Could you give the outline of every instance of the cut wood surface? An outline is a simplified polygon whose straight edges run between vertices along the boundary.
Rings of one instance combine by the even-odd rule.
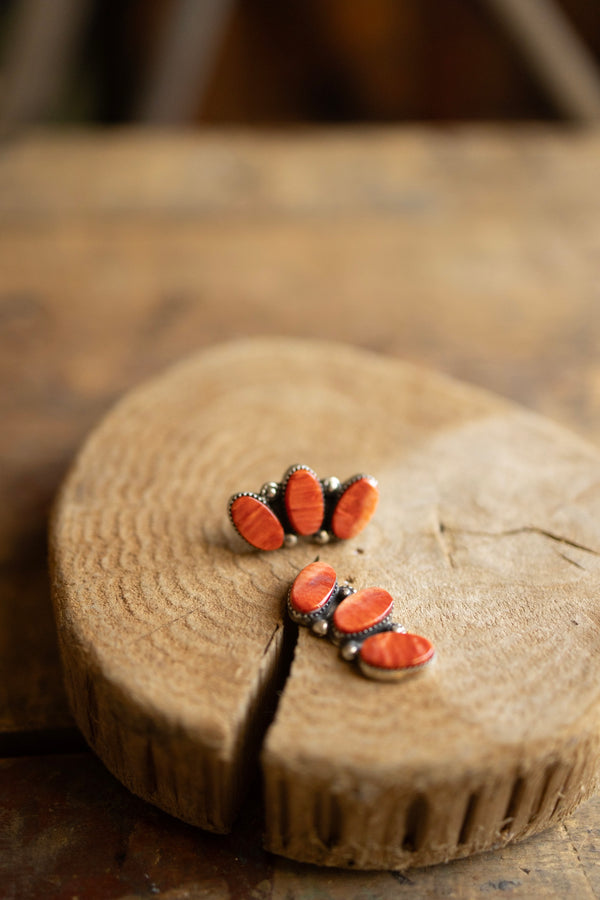
[[[273,700],[277,670],[285,665],[283,616],[286,590],[298,570],[318,554],[356,587],[379,585],[396,597],[396,616],[409,628],[432,638],[439,652],[435,667],[402,684],[369,683],[339,658],[333,646],[302,630],[274,723],[268,732],[261,760],[266,788],[266,847],[294,859],[359,868],[401,868],[449,859],[523,837],[565,817],[594,788],[599,762],[600,686],[600,458],[594,449],[566,431],[509,403],[426,370],[339,345],[281,340],[237,342],[200,354],[133,392],[118,405],[86,443],[58,500],[51,548],[55,602],[67,684],[76,719],[87,739],[112,771],[138,794],[190,822],[215,830],[230,828],[245,782],[253,775],[264,706]],[[323,476],[369,471],[380,480],[381,500],[376,517],[359,538],[318,548],[303,541],[294,549],[261,554],[245,546],[227,521],[226,499],[237,490],[255,490],[296,462],[307,463]]]

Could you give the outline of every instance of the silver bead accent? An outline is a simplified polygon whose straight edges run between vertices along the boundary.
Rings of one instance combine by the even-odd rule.
[[[297,545],[298,539],[296,535],[289,533],[290,534],[285,534],[284,539],[284,546],[287,548],[291,548]]]
[[[311,629],[314,634],[319,637],[323,637],[328,633],[329,624],[327,619],[318,619],[312,624]]]
[[[341,657],[346,661],[350,662],[350,661],[354,660],[358,653],[360,648],[359,644],[353,641],[349,641],[342,645],[340,652]]]
[[[338,595],[342,598],[347,597],[356,592],[354,588],[347,584],[341,586],[338,591]]]
[[[341,484],[340,480],[336,476],[332,476],[323,480],[323,485],[325,492],[332,493],[336,491],[340,488]]]
[[[276,482],[267,482],[260,488],[260,493],[264,498],[269,499],[273,499],[276,495],[280,485]]]
[[[316,543],[320,545],[324,545],[328,543],[330,539],[329,533],[327,531],[323,530],[316,534],[314,539]]]
[[[406,630],[404,626],[399,623],[393,623],[391,626],[390,630],[395,632],[398,633],[406,633]]]

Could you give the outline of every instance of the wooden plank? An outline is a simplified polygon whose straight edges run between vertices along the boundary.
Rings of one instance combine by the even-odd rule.
[[[566,844],[571,846],[576,855],[577,861],[595,897],[600,897],[600,851],[598,838],[600,817],[600,797],[596,796],[590,803],[582,805],[575,815],[567,819],[562,826],[562,830]]]
[[[582,221],[597,207],[600,131],[533,126],[509,129],[494,126],[431,128],[408,126],[400,128],[348,128],[290,131],[207,130],[187,133],[126,129],[97,133],[86,131],[30,133],[5,144],[0,166],[0,219],[9,223],[91,218],[99,224],[109,218],[153,220],[156,215],[174,217],[175,224],[204,215],[238,217],[250,226],[270,215],[303,220],[310,227],[309,218],[331,216],[337,219],[360,214],[418,222],[434,218],[441,225],[458,217],[472,222],[495,215],[519,231],[530,221],[542,222],[552,212],[571,215]]]
[[[177,357],[219,339],[243,334],[284,333],[347,341],[434,366],[517,399],[595,438],[600,437],[597,357],[593,351],[600,336],[594,280],[600,241],[593,221],[582,224],[566,216],[515,230],[507,221],[475,219],[469,229],[454,231],[448,220],[443,240],[438,225],[384,220],[343,223],[283,223],[216,226],[190,223],[167,229],[161,223],[115,224],[83,229],[77,224],[44,226],[35,234],[14,227],[1,240],[5,306],[22,303],[31,309],[29,326],[9,311],[4,331],[2,367],[5,379],[16,387],[3,401],[26,437],[42,429],[42,421],[25,420],[21,400],[41,399],[47,439],[54,443],[61,424],[80,436],[115,393]],[[47,321],[63,352],[57,360],[43,338]],[[35,366],[41,380],[32,377],[28,352],[37,351]],[[52,407],[45,401],[54,382]],[[33,253],[37,265],[27,265]]]
[[[327,879],[323,869],[317,869],[311,887],[318,887],[324,900],[345,900],[352,897],[411,898],[416,896],[423,900],[436,900],[440,897],[456,897],[462,900],[478,900],[491,896],[555,900],[562,900],[571,895],[582,900],[595,900],[599,895],[590,882],[591,867],[583,868],[578,859],[579,846],[566,842],[560,829],[556,828],[528,841],[508,846],[501,851],[489,852],[442,865],[399,872],[362,873],[330,870]],[[279,898],[300,898],[306,895],[310,876],[307,869],[276,864],[273,874],[273,896]],[[595,801],[582,807],[596,821],[600,809]],[[576,814],[572,821],[579,821]]]
[[[29,386],[22,352],[25,328],[37,329],[38,366],[49,360],[39,334],[47,315],[66,354],[56,375],[63,385],[79,384],[86,405],[98,390],[108,397],[179,354],[233,334],[288,333],[345,340],[431,364],[522,401],[593,436],[599,436],[594,345],[600,339],[595,290],[595,262],[599,253],[598,137],[536,133],[512,138],[492,132],[437,135],[413,130],[401,135],[388,132],[352,141],[337,136],[299,140],[244,138],[238,143],[217,136],[154,139],[144,146],[135,135],[110,138],[39,138],[8,150],[1,169],[3,299],[9,310],[22,299],[30,307],[29,324],[16,322],[17,342],[6,330],[8,378]],[[103,362],[107,342],[111,345],[111,371]]]
[[[74,897],[102,900],[107,897],[147,897],[155,894],[168,897],[201,896],[237,900],[248,897],[271,877],[272,859],[260,848],[258,807],[248,808],[235,835],[217,840],[215,836],[187,826],[134,797],[108,774],[93,755],[84,754],[1,761],[0,766],[0,876],[5,900],[41,900],[50,896],[55,900],[70,900]]]

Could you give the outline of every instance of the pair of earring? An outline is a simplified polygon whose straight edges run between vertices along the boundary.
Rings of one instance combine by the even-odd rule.
[[[328,638],[338,647],[343,660],[356,663],[365,676],[379,680],[397,680],[430,664],[436,653],[428,638],[409,633],[392,619],[393,599],[385,589],[376,587],[357,590],[347,584],[340,586],[334,568],[318,560],[301,569],[290,588],[287,599],[288,614],[295,623],[310,628],[315,635]],[[229,502],[229,515],[236,530],[249,543],[259,550],[272,550],[294,545],[299,537],[311,536],[322,545],[333,539],[348,539],[360,533],[372,517],[379,499],[378,482],[370,475],[356,475],[342,483],[336,478],[319,479],[315,472],[306,465],[294,465],[287,470],[280,482],[267,482],[258,493],[242,492],[233,495]]]

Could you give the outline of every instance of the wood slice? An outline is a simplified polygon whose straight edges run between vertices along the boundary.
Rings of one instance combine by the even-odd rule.
[[[187,361],[127,396],[91,436],[76,462],[57,502],[50,539],[54,595],[67,688],[77,721],[88,741],[112,772],[138,794],[186,821],[220,832],[230,828],[246,784],[256,773],[257,754],[286,658],[284,634],[295,640],[295,628],[283,625],[286,590],[298,571],[318,555],[357,587],[381,586],[396,598],[396,619],[434,641],[438,652],[435,666],[399,684],[368,681],[341,659],[333,645],[300,628],[293,663],[261,756],[265,788],[267,849],[299,860],[360,868],[400,868],[454,858],[529,835],[567,815],[596,785],[600,747],[600,457],[594,449],[556,425],[486,393],[418,368],[336,344],[266,339],[225,345]],[[225,506],[231,493],[257,489],[298,461],[312,466],[322,477],[368,471],[380,481],[381,501],[374,520],[358,538],[321,547],[302,540],[292,549],[260,553],[246,546],[230,526]]]

